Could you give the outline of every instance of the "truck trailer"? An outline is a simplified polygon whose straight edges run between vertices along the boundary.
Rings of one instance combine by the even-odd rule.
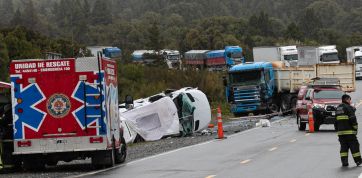
[[[93,165],[97,167],[109,166],[126,161],[126,147],[119,119],[118,102],[117,65],[114,59],[103,57],[99,52],[97,57],[73,58],[50,60],[37,59],[13,60],[10,67],[11,92],[13,127],[13,152],[14,158],[23,163],[24,169],[36,169],[43,168],[45,164],[50,165],[56,165],[58,161],[71,161],[77,159],[91,158]]]

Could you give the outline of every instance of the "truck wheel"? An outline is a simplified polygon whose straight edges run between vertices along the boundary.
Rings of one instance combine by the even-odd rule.
[[[281,109],[283,114],[284,114],[288,111],[290,110],[290,103],[288,102],[289,100],[285,98],[282,98],[281,103]]]
[[[277,104],[275,103],[270,103],[268,107],[268,112],[271,113],[277,113],[279,110],[279,108]]]
[[[292,98],[291,101],[291,111],[293,115],[296,115],[296,108],[297,102],[297,98]]]
[[[300,116],[297,116],[298,129],[301,131],[305,131],[306,127],[306,123],[301,122]]]
[[[121,139],[121,145],[119,149],[117,150],[116,151],[116,160],[115,160],[117,164],[122,163],[124,163],[126,159],[127,153],[127,146],[124,138],[122,136]]]

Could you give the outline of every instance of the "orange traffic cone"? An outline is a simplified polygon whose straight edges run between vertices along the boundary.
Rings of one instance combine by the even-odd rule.
[[[216,139],[223,139],[227,137],[224,137],[222,122],[221,110],[220,105],[217,109],[217,114],[218,130],[218,138]]]
[[[308,118],[309,132],[312,133],[314,132],[314,121],[312,108],[310,105],[308,108]]]

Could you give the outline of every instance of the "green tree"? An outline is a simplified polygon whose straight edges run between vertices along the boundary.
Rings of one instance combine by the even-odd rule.
[[[28,28],[34,30],[39,30],[39,17],[37,11],[34,6],[33,1],[34,0],[28,0],[25,7],[24,11],[22,15],[23,15],[23,19],[27,19],[23,21],[23,25]]]
[[[0,75],[0,81],[7,81],[8,79],[7,75],[5,74],[8,74],[9,59],[7,47],[4,41],[3,35],[1,33],[0,36],[0,71],[2,75]]]
[[[109,4],[108,2],[110,1],[106,0],[97,0],[94,5],[93,8],[91,18],[92,16],[92,23],[96,25],[104,25],[112,23],[112,16],[111,11],[108,5]]]
[[[13,17],[10,22],[10,26],[14,27],[18,26],[22,26],[23,24],[23,20],[22,15],[19,9],[17,9]]]
[[[322,28],[322,23],[319,17],[318,17],[313,9],[306,9],[304,13],[301,17],[298,23],[298,26],[304,34],[305,37],[308,38],[312,38],[310,39],[316,38],[319,30],[320,29]]]
[[[163,39],[160,33],[159,25],[155,23],[154,23],[149,27],[147,37],[148,35],[148,47],[149,49],[153,49],[157,51],[161,50],[163,47]]]
[[[0,21],[0,25],[3,26],[11,25],[10,24],[10,22],[13,17],[14,13],[14,9],[13,0],[3,0],[0,7],[0,16],[2,20]]]
[[[303,38],[303,35],[298,26],[293,22],[288,25],[284,35],[285,37],[285,38],[289,39],[300,40],[300,42]]]

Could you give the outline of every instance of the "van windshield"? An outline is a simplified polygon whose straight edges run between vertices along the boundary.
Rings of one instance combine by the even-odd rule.
[[[230,73],[230,81],[232,84],[241,85],[259,85],[261,82],[262,71],[260,70],[247,70],[249,71],[244,71],[240,72]]]

